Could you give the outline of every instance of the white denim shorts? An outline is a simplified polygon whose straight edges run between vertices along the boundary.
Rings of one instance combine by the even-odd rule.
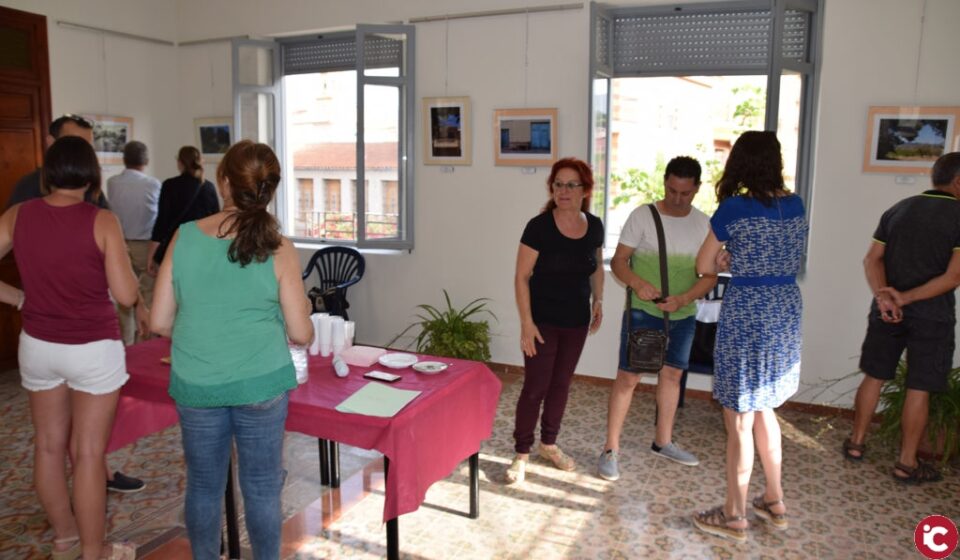
[[[129,378],[125,366],[125,351],[121,340],[105,339],[83,344],[64,344],[45,341],[32,337],[23,330],[20,335],[18,357],[22,386],[29,391],[40,391],[52,389],[64,383],[71,389],[97,395],[110,393],[122,387]]]

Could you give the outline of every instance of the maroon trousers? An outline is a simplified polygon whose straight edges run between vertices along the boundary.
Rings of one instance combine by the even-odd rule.
[[[570,384],[588,332],[588,327],[564,328],[541,324],[537,326],[545,343],[535,341],[537,353],[534,357],[525,357],[525,373],[523,385],[516,409],[514,438],[516,453],[529,453],[534,442],[534,433],[539,416],[541,423],[541,444],[554,445],[558,436],[568,397]],[[544,411],[541,417],[541,403]]]

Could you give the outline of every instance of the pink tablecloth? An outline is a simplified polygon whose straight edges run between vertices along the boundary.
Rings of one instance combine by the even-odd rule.
[[[448,475],[462,461],[479,450],[481,442],[490,437],[501,386],[495,375],[483,363],[442,358],[450,367],[442,373],[430,375],[417,373],[411,369],[391,370],[404,376],[392,387],[423,391],[420,395],[392,419],[337,412],[334,407],[369,381],[361,377],[369,368],[352,367],[348,378],[336,378],[328,358],[310,356],[310,380],[291,393],[286,429],[358,447],[378,450],[390,459],[383,519],[388,520],[418,509],[430,485]],[[123,389],[117,418],[128,418],[125,422],[116,421],[111,441],[128,443],[173,424],[162,410],[171,411],[174,406],[167,392],[170,367],[159,360],[169,354],[169,340],[155,339],[127,348],[127,368],[132,378]],[[133,408],[139,403],[147,416],[142,423]]]

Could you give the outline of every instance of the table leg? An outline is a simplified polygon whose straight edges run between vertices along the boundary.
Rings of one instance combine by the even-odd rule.
[[[233,469],[234,462],[232,455],[228,464],[228,469],[227,482],[225,492],[225,505],[227,536],[227,558],[231,559],[240,559],[240,541],[238,525],[238,514],[236,504],[235,489]]]
[[[318,439],[319,459],[320,479],[321,485],[326,486],[330,485],[329,467],[328,444],[328,440],[322,439]]]
[[[329,458],[329,480],[331,488],[339,488],[341,480],[340,479],[339,450],[339,443],[330,439],[328,442],[329,448],[328,454]]]
[[[469,457],[469,481],[470,489],[469,493],[470,501],[470,507],[469,518],[476,519],[479,517],[479,451]]]
[[[399,560],[399,541],[398,518],[396,517],[387,521],[386,526],[387,556],[388,560]],[[384,471],[385,487],[389,469],[389,459],[384,454]]]

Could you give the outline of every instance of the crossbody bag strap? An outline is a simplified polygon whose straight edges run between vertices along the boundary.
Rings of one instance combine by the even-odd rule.
[[[661,217],[656,207],[654,202],[649,205],[655,224],[657,233],[661,283],[661,297],[667,297],[669,294],[669,280],[668,282],[666,247],[665,236]],[[664,333],[669,339],[669,312],[663,311],[664,325]]]
[[[666,297],[669,293],[669,284],[667,272],[666,257],[666,248],[665,237],[661,217],[655,207],[655,202],[649,205],[655,224],[658,242],[658,249],[660,266],[661,284],[661,296]],[[626,296],[625,309],[627,312],[627,328],[628,332],[632,332],[631,294],[632,290],[628,284],[626,290]],[[669,338],[669,312],[663,312],[664,324],[664,335]]]
[[[199,196],[200,192],[203,190],[204,180],[200,179],[199,185],[197,189],[187,205],[183,208],[177,218],[172,224],[173,224],[166,238],[168,245],[169,243],[184,217],[185,217],[190,209],[194,204]]]

